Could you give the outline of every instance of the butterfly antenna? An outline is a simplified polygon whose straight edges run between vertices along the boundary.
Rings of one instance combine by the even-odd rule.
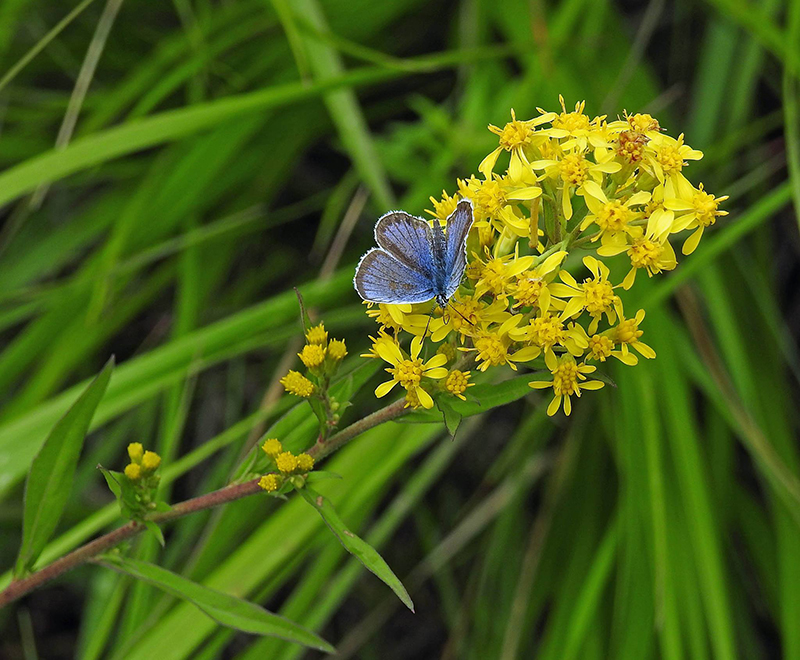
[[[473,322],[465,316],[453,305],[448,301],[447,305],[459,315],[463,319],[472,326],[475,326],[474,322]]]
[[[429,314],[422,340],[423,344],[427,335],[434,310],[436,308],[432,308]]]

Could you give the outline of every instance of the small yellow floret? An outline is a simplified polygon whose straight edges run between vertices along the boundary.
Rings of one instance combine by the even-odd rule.
[[[306,338],[309,344],[315,344],[324,345],[327,341],[328,333],[325,329],[323,323],[320,324],[309,329],[306,334]]]
[[[142,468],[146,471],[151,472],[156,470],[159,466],[161,461],[161,457],[156,453],[152,451],[146,451],[142,458]]]
[[[448,392],[461,399],[466,399],[463,395],[467,388],[472,385],[469,381],[470,375],[469,371],[465,372],[458,370],[452,370],[449,374],[445,383],[445,386]]]
[[[144,452],[143,445],[137,442],[129,444],[127,448],[128,455],[133,462],[137,463],[141,461]]]
[[[269,457],[274,459],[283,452],[283,448],[281,442],[276,438],[269,438],[262,444],[262,449]]]
[[[287,392],[294,395],[306,398],[311,396],[315,390],[315,386],[310,380],[300,373],[291,369],[280,381]]]
[[[297,469],[301,472],[307,472],[313,469],[314,465],[314,460],[312,456],[307,453],[301,453],[296,457],[297,461]]]
[[[326,352],[325,348],[318,344],[307,344],[298,355],[305,366],[309,368],[313,368],[319,366],[324,361]]]
[[[332,339],[328,346],[328,354],[333,360],[338,361],[344,358],[347,354],[346,346],[344,340]]]
[[[280,487],[281,483],[281,478],[278,476],[273,474],[269,474],[261,477],[258,483],[259,487],[268,492],[274,492]]]
[[[287,451],[279,454],[275,459],[277,467],[282,473],[287,474],[294,472],[298,466],[298,458],[289,452]]]
[[[125,467],[124,472],[125,476],[131,481],[135,481],[141,478],[142,470],[140,465],[136,463],[130,463]]]

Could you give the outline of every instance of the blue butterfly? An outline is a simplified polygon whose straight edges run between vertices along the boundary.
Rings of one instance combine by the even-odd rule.
[[[405,304],[421,303],[434,299],[443,310],[459,286],[466,266],[466,239],[473,222],[472,201],[464,199],[459,202],[443,228],[439,220],[434,220],[433,229],[425,220],[401,211],[392,211],[382,216],[375,225],[375,238],[379,247],[369,250],[360,261],[355,271],[354,286],[361,298],[372,303]]]

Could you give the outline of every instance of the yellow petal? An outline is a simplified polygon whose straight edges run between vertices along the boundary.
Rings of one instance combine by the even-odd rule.
[[[417,387],[415,390],[420,403],[424,408],[429,409],[433,408],[433,400],[429,394],[421,387]]]
[[[600,200],[604,204],[608,202],[607,197],[600,186],[595,181],[586,181],[583,185],[583,189],[585,193],[587,193],[593,198]],[[588,205],[588,199],[587,202]]]
[[[421,336],[416,336],[412,339],[411,346],[411,359],[417,359],[422,349],[423,340]]]
[[[546,258],[538,267],[537,270],[541,275],[545,275],[551,272],[561,264],[568,253],[562,250],[555,253]]]
[[[382,398],[392,390],[397,383],[394,379],[381,384],[376,388],[375,393],[376,398]]]
[[[545,362],[548,369],[552,372],[556,370],[558,366],[558,361],[553,351],[551,350],[545,352]]]
[[[565,416],[569,416],[571,413],[572,408],[571,399],[569,395],[568,395],[564,397],[563,405],[564,409]]]
[[[527,383],[531,388],[538,389],[543,389],[547,388],[552,387],[553,383],[552,381],[534,381]]]
[[[447,367],[436,367],[431,369],[426,369],[424,373],[426,377],[433,379],[438,379],[445,378],[449,373]]]
[[[491,174],[495,166],[497,160],[503,148],[502,147],[498,147],[485,157],[480,164],[478,168],[479,171],[487,180],[491,178]]]
[[[530,200],[539,197],[542,193],[541,187],[536,186],[531,186],[529,187],[521,188],[508,195],[507,198],[513,200]]]
[[[698,246],[703,234],[704,228],[703,226],[699,226],[695,232],[685,241],[682,247],[682,254],[687,255],[692,254]]]
[[[598,390],[604,387],[605,383],[601,381],[597,380],[591,380],[580,384],[580,389],[593,390]]]
[[[561,404],[561,395],[556,395],[549,405],[547,409],[547,416],[554,416],[558,411]]]
[[[637,268],[632,267],[624,279],[622,285],[625,290],[629,290],[633,285],[635,281],[636,274]]]
[[[569,220],[571,219],[573,211],[571,203],[571,198],[568,185],[562,188],[562,211],[566,219]]]

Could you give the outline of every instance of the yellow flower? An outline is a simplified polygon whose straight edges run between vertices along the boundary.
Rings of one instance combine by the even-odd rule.
[[[620,163],[612,161],[594,162],[587,159],[584,153],[580,152],[562,154],[555,159],[543,159],[531,163],[531,167],[536,170],[543,170],[547,178],[554,179],[558,185],[561,204],[561,211],[566,220],[572,219],[573,209],[571,199],[572,194],[586,195],[586,184],[593,181],[598,183],[602,181],[605,174],[617,173],[621,168]]]
[[[316,344],[323,345],[327,343],[328,333],[324,327],[324,323],[318,325],[310,328],[305,335],[308,343],[311,344]]]
[[[322,364],[325,358],[326,350],[325,348],[318,344],[307,344],[298,355],[305,366],[309,368],[315,368]]]
[[[347,354],[346,346],[344,340],[332,339],[328,346],[328,356],[335,361],[338,361],[344,358]]]
[[[507,288],[508,281],[528,270],[534,263],[535,257],[529,255],[521,257],[515,253],[500,257],[492,257],[487,248],[486,253],[486,261],[480,261],[483,265],[480,276],[475,285],[475,298],[488,293],[497,298],[505,299],[508,295]]]
[[[529,352],[523,355],[530,355],[530,359],[537,357],[542,351],[546,355],[553,352],[553,347],[557,345],[565,347],[572,353],[581,353],[586,343],[584,337],[573,327],[565,328],[561,318],[548,313],[537,317],[531,318],[525,327],[512,329],[510,336],[517,341],[524,341],[530,345],[524,349]]]
[[[645,148],[645,162],[653,175],[662,183],[668,180],[677,180],[683,178],[681,172],[687,160],[698,160],[703,157],[703,153],[685,144],[683,133],[676,139],[666,135],[658,133],[654,134]]]
[[[294,395],[306,398],[311,396],[315,390],[315,386],[310,380],[300,373],[291,369],[280,381],[286,391]]]
[[[447,219],[455,210],[459,199],[458,195],[448,195],[443,189],[441,200],[431,197],[429,198],[435,208],[432,210],[426,210],[430,215],[443,221]]]
[[[565,355],[558,359],[553,353],[545,353],[546,364],[553,377],[552,381],[533,381],[529,383],[530,387],[538,389],[547,388],[553,388],[554,397],[547,409],[547,414],[551,416],[555,415],[563,403],[564,414],[570,415],[572,408],[570,396],[574,395],[580,397],[582,390],[596,390],[604,387],[604,382],[597,380],[586,380],[586,375],[595,371],[596,367],[584,363],[578,364],[571,355]]]
[[[431,337],[434,342],[439,342],[448,336],[451,331],[455,331],[460,334],[461,343],[488,324],[502,322],[510,316],[506,310],[506,305],[501,301],[495,300],[489,305],[473,296],[465,296],[461,299],[454,299],[450,301],[449,307],[441,317],[432,319],[430,326]]]
[[[381,398],[390,392],[398,383],[409,392],[414,392],[422,406],[427,409],[433,408],[433,401],[430,395],[421,386],[422,378],[439,379],[447,375],[447,369],[443,367],[447,360],[443,354],[436,354],[426,362],[419,358],[422,348],[422,338],[417,336],[411,341],[410,357],[406,358],[396,344],[383,343],[374,347],[379,354],[381,358],[393,366],[385,370],[392,375],[392,379],[378,386],[375,391],[376,397]]]
[[[146,451],[143,455],[141,463],[143,470],[147,472],[152,472],[156,470],[159,466],[161,461],[161,457],[156,453],[152,451]]]
[[[602,244],[606,245],[620,239],[624,240],[624,235],[632,233],[634,229],[630,223],[640,217],[641,213],[631,207],[644,205],[651,199],[651,194],[645,191],[641,191],[625,199],[609,199],[598,184],[593,181],[587,181],[583,188],[585,201],[589,211],[580,225],[582,231],[594,223],[600,230],[599,237],[603,239]],[[594,236],[592,240],[597,240],[598,236]]]
[[[423,335],[427,323],[428,314],[415,314],[413,305],[407,304],[379,304],[375,309],[371,303],[365,303],[371,308],[367,310],[367,315],[373,318],[384,328],[390,328],[396,331],[405,330],[413,334]]]
[[[656,357],[655,351],[649,346],[638,339],[643,335],[643,331],[639,329],[639,325],[645,317],[645,311],[640,309],[632,319],[627,319],[621,318],[617,326],[614,328],[613,335],[614,340],[621,345],[621,353],[626,356],[629,354],[629,347],[635,349],[639,354],[648,359],[652,359]]]
[[[483,159],[478,168],[485,178],[489,179],[500,153],[504,150],[510,152],[509,174],[513,172],[512,178],[519,179],[519,175],[524,168],[529,165],[525,152],[525,148],[535,146],[548,139],[547,132],[536,133],[536,127],[551,120],[555,117],[555,113],[546,113],[534,119],[524,121],[516,120],[515,110],[511,109],[511,120],[502,128],[489,124],[489,130],[499,136],[499,146]]]
[[[280,487],[282,483],[282,479],[278,475],[272,474],[262,476],[259,480],[258,485],[264,490],[268,492],[273,492],[277,491]]]
[[[298,471],[303,472],[307,472],[313,469],[314,465],[314,458],[310,454],[306,453],[302,453],[297,456],[297,467]]]
[[[380,327],[377,338],[371,336],[369,337],[372,342],[372,345],[367,353],[361,355],[361,357],[381,359],[381,355],[380,346],[385,345],[397,346],[397,341],[396,337],[390,335],[382,328]],[[386,349],[390,351],[394,349]]]
[[[515,282],[510,288],[510,292],[515,300],[513,308],[528,307],[536,307],[544,314],[549,310],[552,298],[550,284],[562,262],[567,255],[566,251],[560,250],[545,258],[540,264],[519,274]]]
[[[664,206],[675,213],[675,223],[671,230],[675,232],[687,229],[694,229],[693,233],[683,244],[682,253],[686,255],[691,254],[696,248],[706,228],[715,224],[717,217],[728,215],[727,211],[719,210],[719,203],[728,199],[728,196],[717,197],[705,191],[702,182],[697,190],[685,179],[677,183],[677,193],[679,197],[665,199]]]
[[[268,438],[262,445],[262,449],[265,453],[268,456],[274,460],[277,456],[283,452],[282,443],[276,438]]]
[[[470,371],[452,370],[448,375],[445,384],[446,390],[455,396],[463,400],[466,400],[464,393],[468,387],[474,386],[474,383],[469,383],[470,375]]]
[[[479,363],[477,368],[481,371],[486,371],[490,366],[507,365],[516,370],[516,363],[530,361],[539,355],[540,349],[536,347],[526,346],[514,352],[508,352],[513,342],[510,334],[520,320],[521,316],[517,315],[509,318],[498,328],[494,330],[482,330],[473,337],[473,348],[460,349],[466,351],[477,351],[476,359]]]
[[[125,476],[131,481],[135,481],[140,479],[142,475],[142,469],[140,465],[136,463],[130,463],[125,467],[124,472]]]
[[[596,117],[592,120],[584,113],[585,101],[576,102],[574,110],[567,112],[563,96],[559,95],[562,112],[555,116],[551,123],[552,128],[546,132],[552,137],[558,139],[571,138],[561,143],[561,149],[572,149],[576,147],[579,151],[584,151],[592,140],[593,134],[599,130],[605,117]]]
[[[517,202],[534,200],[540,196],[543,190],[536,184],[536,178],[529,167],[530,182],[522,182],[492,174],[483,182],[473,176],[466,180],[458,180],[459,194],[463,197],[472,199],[474,206],[475,227],[479,229],[490,226],[501,232],[505,228],[518,236],[528,236],[530,232],[530,220],[524,217],[516,207]]]
[[[137,463],[141,462],[142,457],[144,452],[143,445],[137,442],[129,444],[127,448],[128,455],[133,462]]]
[[[614,288],[608,279],[610,272],[609,268],[603,263],[590,255],[583,259],[584,266],[591,272],[593,277],[585,280],[579,284],[570,273],[562,270],[558,275],[564,284],[553,284],[552,289],[554,294],[569,300],[561,314],[561,319],[568,319],[586,310],[593,319],[587,332],[594,333],[603,314],[607,316],[609,323],[614,323],[616,319],[615,313],[621,317],[623,312],[621,299],[614,292]]]
[[[281,472],[285,474],[289,474],[296,470],[298,466],[298,459],[291,452],[285,451],[275,457],[275,462],[278,469]]]
[[[441,354],[445,356],[447,362],[451,362],[455,360],[457,353],[456,349],[454,345],[448,342],[443,342],[437,349],[437,354]]]
[[[600,334],[596,334],[588,338],[586,360],[591,360],[604,362],[610,357],[614,357],[629,366],[635,366],[638,362],[638,358],[632,353],[615,350],[615,343],[612,337],[614,330]]]

